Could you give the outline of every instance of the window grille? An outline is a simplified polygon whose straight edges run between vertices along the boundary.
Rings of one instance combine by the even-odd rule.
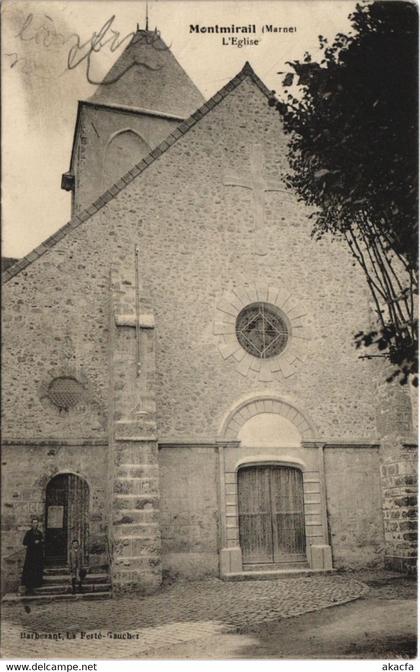
[[[50,384],[48,388],[48,397],[52,403],[62,410],[67,410],[77,405],[81,400],[83,393],[83,386],[75,378],[69,377],[60,377],[54,379]]]
[[[244,349],[250,354],[256,357],[264,359],[280,354],[285,348],[288,342],[289,332],[287,324],[285,319],[277,308],[270,304],[262,302],[258,302],[245,307],[239,314],[236,321],[236,334],[239,342]]]

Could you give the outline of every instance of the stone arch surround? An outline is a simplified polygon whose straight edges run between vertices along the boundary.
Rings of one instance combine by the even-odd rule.
[[[315,435],[315,430],[313,422],[295,405],[291,402],[277,395],[268,393],[262,393],[262,394],[241,400],[232,408],[224,418],[221,424],[219,435],[221,440],[235,440],[242,425],[251,418],[262,413],[270,413],[277,414],[291,421],[296,427],[302,436],[302,440],[311,440]]]
[[[59,470],[50,470],[47,475],[44,475],[40,481],[42,486],[45,492],[48,485],[52,480],[58,476],[67,475],[71,475],[75,476],[86,483],[88,487],[89,495],[89,505],[91,502],[93,487],[91,483],[91,479],[87,477],[84,472],[78,471],[71,469],[60,468]]]
[[[239,468],[249,465],[270,464],[282,466],[294,465],[302,471],[303,477],[307,566],[312,569],[331,569],[331,549],[328,543],[328,538],[322,445],[312,439],[316,435],[313,422],[293,403],[269,392],[241,399],[230,409],[222,420],[219,431],[220,507],[222,547],[220,553],[220,576],[243,573],[247,569],[243,567],[239,536],[238,501],[237,483]],[[286,418],[296,426],[302,438],[301,446],[265,447],[249,447],[241,444],[237,437],[243,425],[249,420],[259,414],[273,413]]]

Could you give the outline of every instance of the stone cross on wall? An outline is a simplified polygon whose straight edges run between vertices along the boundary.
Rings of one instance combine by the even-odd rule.
[[[264,223],[264,210],[265,192],[271,191],[287,193],[283,183],[274,180],[264,179],[264,155],[262,145],[256,144],[251,147],[250,162],[250,172],[245,174],[239,175],[225,174],[223,182],[224,186],[229,186],[240,187],[252,190],[253,200],[253,212],[256,242],[255,243],[254,254],[261,256],[266,255],[268,251],[263,229]]]

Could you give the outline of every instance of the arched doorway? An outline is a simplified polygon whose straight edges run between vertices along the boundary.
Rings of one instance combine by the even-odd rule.
[[[277,465],[258,465],[242,467],[238,472],[238,493],[239,539],[244,565],[260,565],[302,562],[306,561],[306,548],[304,506],[303,479],[301,470],[293,466]]]
[[[80,477],[71,473],[64,473],[53,477],[47,485],[46,491],[45,550],[45,563],[51,566],[62,566],[67,564],[69,548],[73,539],[78,539],[86,562],[88,561],[89,496],[89,485]]]

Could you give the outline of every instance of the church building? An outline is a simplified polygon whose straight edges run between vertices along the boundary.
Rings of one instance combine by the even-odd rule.
[[[71,541],[77,537],[90,575],[105,576],[114,594],[158,590],[163,577],[245,579],[263,571],[273,576],[376,566],[411,572],[416,560],[416,440],[408,387],[386,382],[387,371],[382,359],[362,359],[352,340],[355,333],[372,325],[375,319],[365,279],[343,244],[311,238],[310,212],[284,184],[288,142],[278,112],[268,104],[271,94],[249,63],[207,102],[157,33],[139,30],[89,101],[79,101],[69,170],[62,177],[62,187],[72,194],[72,220],[3,273],[2,590],[18,590],[24,557],[23,536],[35,514],[45,538],[45,563],[50,572],[66,572]]]

